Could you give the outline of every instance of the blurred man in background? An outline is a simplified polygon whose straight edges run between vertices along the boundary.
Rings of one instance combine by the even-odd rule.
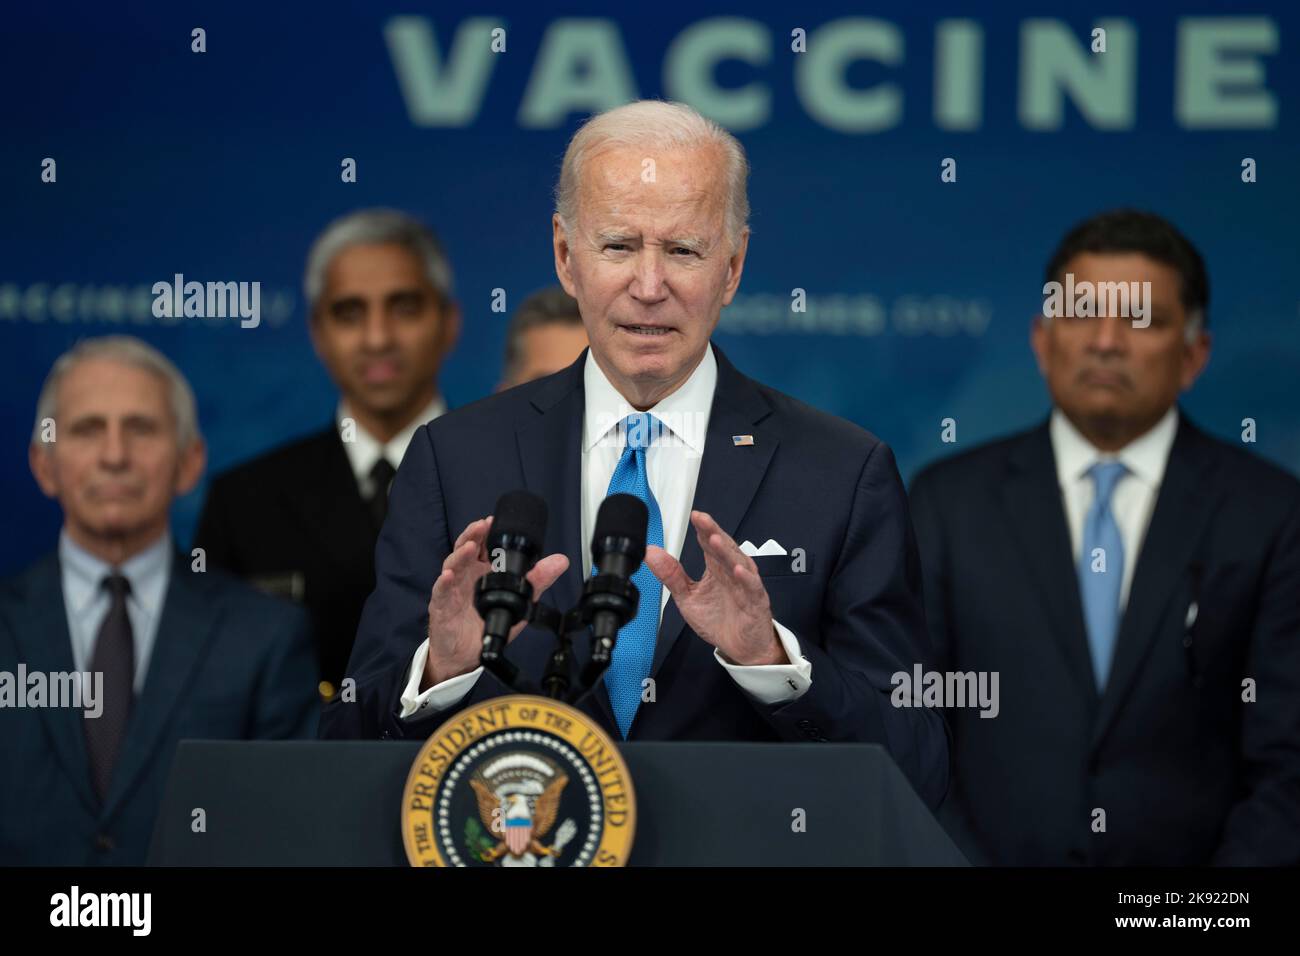
[[[389,485],[416,429],[447,410],[438,388],[439,370],[460,334],[460,311],[454,299],[451,267],[434,233],[404,212],[364,209],[335,221],[318,237],[309,253],[304,282],[313,347],[342,395],[330,427],[275,450],[214,479],[194,539],[212,563],[226,567],[264,589],[303,602],[311,615],[320,665],[320,694],[328,700],[338,693],[365,600],[374,585],[373,552],[386,511]]]
[[[1047,282],[1095,290],[1099,306],[1107,283],[1122,283],[1147,299],[1139,317],[1109,306],[1077,309],[1032,323],[1032,346],[1055,407],[1046,422],[929,467],[915,478],[910,500],[922,557],[927,613],[940,671],[1000,673],[1000,712],[992,720],[969,708],[951,709],[954,777],[941,817],[972,862],[1017,865],[1294,864],[1300,862],[1300,484],[1291,474],[1197,429],[1176,404],[1209,361],[1208,278],[1200,254],[1172,225],[1153,214],[1122,210],[1089,219],[1067,234],[1045,270]],[[1232,428],[1249,409],[1233,411]]]
[[[503,378],[497,390],[501,391],[557,372],[571,365],[588,345],[587,335],[576,300],[560,286],[551,286],[535,292],[524,300],[514,314],[508,327]]]
[[[0,864],[77,865],[142,865],[176,745],[183,738],[248,739],[306,737],[314,731],[319,704],[309,682],[315,667],[305,614],[175,551],[169,528],[169,505],[196,485],[206,463],[191,388],[170,361],[137,338],[117,336],[84,341],[57,360],[41,391],[29,457],[40,490],[61,505],[65,520],[56,551],[0,586],[0,830]]]

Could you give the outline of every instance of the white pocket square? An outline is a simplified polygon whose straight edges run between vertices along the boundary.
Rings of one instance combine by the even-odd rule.
[[[757,547],[747,539],[739,545],[741,551],[748,556],[752,557],[763,556],[786,555],[787,551],[773,539],[768,539],[761,547]]]

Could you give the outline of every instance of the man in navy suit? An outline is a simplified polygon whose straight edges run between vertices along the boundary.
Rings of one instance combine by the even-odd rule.
[[[1200,254],[1176,228],[1153,214],[1122,210],[1093,217],[1069,232],[1047,266],[1046,313],[1053,312],[1052,292],[1073,287],[1078,297],[1064,313],[1034,319],[1032,345],[1054,406],[1046,422],[933,465],[914,478],[911,500],[925,574],[927,613],[940,670],[1000,673],[1000,709],[993,720],[967,708],[948,712],[954,738],[953,783],[940,818],[972,862],[1019,865],[1297,864],[1300,860],[1300,481],[1235,444],[1210,438],[1176,404],[1208,362],[1208,279]],[[1242,407],[1222,423],[1231,430],[1249,410]],[[1131,296],[1110,299],[1123,282]]]
[[[872,434],[747,379],[708,340],[740,282],[748,243],[747,163],[737,140],[680,104],[638,102],[596,116],[574,136],[563,162],[552,226],[557,277],[579,304],[591,347],[568,369],[450,413],[420,430],[399,470],[377,552],[377,587],[367,603],[349,669],[356,700],[343,696],[322,713],[322,735],[336,737],[423,738],[458,708],[508,691],[478,664],[483,625],[471,603],[473,585],[489,567],[483,550],[495,501],[505,491],[526,487],[548,502],[553,553],[539,560],[529,579],[560,610],[574,605],[590,568],[589,544],[600,501],[616,490],[641,496],[650,514],[649,549],[635,580],[641,593],[639,615],[621,629],[610,670],[582,706],[612,734],[631,740],[860,741],[884,745],[924,799],[936,806],[947,787],[947,733],[937,712],[891,705],[891,676],[925,660],[926,646],[918,561],[903,487],[890,449]],[[538,680],[553,642],[544,632],[520,626],[508,656]]]
[[[56,362],[41,393],[29,458],[41,491],[61,504],[65,519],[57,551],[0,586],[0,865],[143,865],[176,745],[185,738],[246,739],[308,737],[317,719],[313,653],[305,614],[175,551],[167,524],[170,502],[198,482],[205,460],[191,389],[170,361],[137,338],[115,336],[84,341]]]

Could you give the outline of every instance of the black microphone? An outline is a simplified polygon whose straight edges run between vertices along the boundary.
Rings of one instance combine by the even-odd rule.
[[[527,491],[512,491],[501,496],[496,505],[491,530],[487,539],[488,558],[493,569],[478,581],[473,604],[484,621],[481,662],[490,669],[502,662],[507,637],[512,627],[529,614],[534,589],[525,577],[542,554],[547,522],[547,506],[543,499]]]
[[[584,685],[591,686],[609,664],[618,630],[636,615],[640,593],[630,579],[644,560],[649,516],[646,504],[637,497],[627,494],[615,494],[606,497],[599,508],[591,548],[596,575],[585,583],[580,607],[582,619],[591,626],[593,636],[591,657],[584,675]]]

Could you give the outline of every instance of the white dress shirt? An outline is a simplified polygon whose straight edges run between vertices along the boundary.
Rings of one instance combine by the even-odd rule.
[[[157,541],[116,569],[74,543],[65,528],[59,538],[59,557],[63,594],[75,669],[80,672],[89,671],[99,630],[111,605],[111,597],[102,585],[103,579],[115,570],[127,578],[131,588],[126,603],[133,636],[135,665],[133,688],[137,696],[142,691],[156,638],[171,571],[172,540],[169,532],[165,532]]]
[[[679,559],[688,533],[694,533],[689,521],[717,379],[717,364],[710,345],[698,366],[680,387],[648,411],[665,426],[654,439],[647,455],[647,478],[661,514],[665,550]],[[581,541],[590,541],[599,507],[627,443],[620,422],[635,411],[610,383],[589,351],[584,369],[584,416],[581,469]],[[715,648],[714,657],[743,690],[764,704],[779,704],[799,698],[811,686],[811,663],[802,654],[796,636],[777,621],[773,623],[790,664],[741,666],[727,661]],[[401,699],[401,718],[421,717],[454,706],[467,694],[483,671],[482,667],[439,683],[421,693],[419,687],[427,660],[428,640],[416,650]],[[584,580],[591,573],[591,556],[584,548],[583,561]],[[660,615],[671,596],[666,587],[661,589]]]
[[[371,472],[381,456],[387,459],[393,468],[397,469],[415,433],[421,426],[446,412],[446,404],[440,396],[436,397],[403,429],[387,442],[381,442],[371,434],[356,420],[354,440],[342,442],[362,497],[369,500],[375,492]],[[336,423],[341,431],[343,418],[352,417],[345,400],[341,400],[336,413]]]
[[[1127,468],[1112,491],[1111,510],[1119,529],[1124,550],[1120,610],[1124,609],[1140,551],[1155,505],[1178,424],[1177,410],[1175,405],[1150,429],[1115,453],[1102,452],[1090,443],[1058,407],[1052,411],[1049,428],[1059,483],[1064,501],[1075,566],[1081,561],[1084,521],[1095,496],[1095,483],[1088,473],[1095,462],[1120,460]]]

